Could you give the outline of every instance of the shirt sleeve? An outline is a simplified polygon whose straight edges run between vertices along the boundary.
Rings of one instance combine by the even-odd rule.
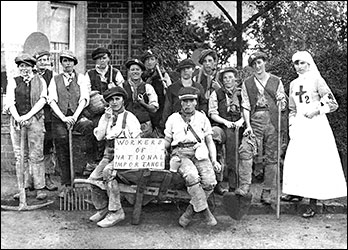
[[[319,93],[321,105],[319,109],[321,115],[322,114],[333,112],[338,109],[338,104],[335,98],[325,80],[321,77],[317,80],[317,88]]]
[[[123,76],[121,72],[118,70],[116,75],[116,79],[115,77],[118,86],[123,87],[121,88],[125,87],[123,85],[124,81],[125,81]]]
[[[88,89],[88,93],[90,93],[92,91],[91,86],[92,88],[91,84],[90,75],[89,77],[88,70],[85,74],[86,84]]]
[[[42,87],[42,91],[40,95],[40,98],[44,98],[47,103],[48,98],[48,94],[47,85],[43,77],[41,76],[39,76],[40,82],[41,80]]]
[[[216,91],[213,91],[211,95],[210,96],[208,106],[208,116],[210,117],[214,114],[219,115],[218,108],[218,103]]]
[[[159,107],[158,98],[158,97],[152,85],[148,84],[145,85],[146,89],[146,92],[149,99],[149,103],[147,104],[155,106],[157,108]]]
[[[16,83],[14,79],[15,78],[10,78],[8,82],[8,84],[6,90],[6,96],[4,100],[4,110],[5,112],[9,111],[10,107],[13,107],[11,106],[15,105],[15,93]]]
[[[130,120],[126,121],[128,131],[131,138],[136,138],[140,136],[141,130],[141,126],[139,121],[136,117],[136,116],[132,114],[128,114],[127,119],[129,119]]]
[[[208,118],[204,115],[205,119],[204,117],[205,121],[204,119],[204,137],[208,136],[206,135],[211,135],[213,134],[211,124]]]
[[[82,74],[79,74],[78,80],[78,84],[80,87],[80,96],[79,103],[85,99],[86,101],[85,107],[87,107],[88,106],[90,101],[90,97],[88,89],[87,82],[88,81],[86,76]]]
[[[242,88],[241,93],[242,99],[241,106],[245,109],[250,111],[251,110],[251,106],[250,103],[249,98],[245,84],[245,81],[242,85]]]
[[[55,77],[52,77],[51,81],[48,88],[48,103],[49,105],[52,101],[56,101],[54,102],[58,103],[57,86],[56,87]]]

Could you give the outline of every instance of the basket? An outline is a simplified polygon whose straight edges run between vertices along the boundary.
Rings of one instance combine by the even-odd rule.
[[[89,105],[85,108],[83,114],[88,118],[95,117],[93,116],[99,115],[104,113],[107,103],[99,92],[100,91],[92,91],[90,95],[90,101]]]

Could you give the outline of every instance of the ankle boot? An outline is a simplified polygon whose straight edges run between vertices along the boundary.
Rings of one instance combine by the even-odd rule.
[[[191,204],[189,204],[186,210],[179,219],[179,223],[182,227],[186,227],[191,221],[193,218],[194,212],[193,205]]]
[[[45,174],[45,179],[46,189],[50,191],[54,191],[59,189],[58,188],[53,182],[51,178],[50,174]]]
[[[215,218],[211,212],[209,208],[208,208],[204,210],[203,209],[202,213],[205,218],[204,220],[207,224],[209,226],[214,226],[218,223],[217,222]]]

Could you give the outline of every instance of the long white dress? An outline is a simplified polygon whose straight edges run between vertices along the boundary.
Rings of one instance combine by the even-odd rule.
[[[285,157],[284,163],[283,180],[283,193],[288,194],[323,200],[347,196],[346,182],[333,133],[327,118],[325,114],[336,110],[338,105],[331,91],[325,81],[320,74],[307,73],[300,74],[298,78],[291,82],[290,86],[289,103],[290,112],[289,117],[289,130],[290,140]],[[304,116],[308,112],[316,109],[320,109],[320,114],[310,119]]]

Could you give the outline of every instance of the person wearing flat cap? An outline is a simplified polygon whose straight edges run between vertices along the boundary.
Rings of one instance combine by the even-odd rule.
[[[261,194],[261,202],[268,205],[272,203],[272,190],[274,191],[276,187],[276,183],[278,139],[278,111],[278,107],[283,111],[286,107],[287,102],[283,84],[278,76],[268,73],[265,68],[267,56],[264,52],[258,51],[250,55],[248,62],[253,71],[253,75],[243,81],[241,93],[242,99],[242,110],[245,123],[245,128],[239,151],[239,186],[234,193],[244,196],[247,196],[250,191],[253,163],[263,166],[264,177],[263,188]]]
[[[152,85],[144,82],[141,77],[145,69],[145,65],[138,59],[130,59],[125,63],[128,73],[128,80],[124,84],[124,88],[129,96],[128,100],[125,105],[126,109],[132,112],[138,119],[141,124],[141,131],[142,129],[141,138],[154,138],[158,136],[154,131],[152,123],[150,114],[156,113],[159,107],[158,98],[157,94]]]
[[[66,192],[71,190],[70,162],[69,149],[68,130],[73,130],[82,133],[86,142],[83,149],[87,156],[87,161],[91,161],[94,159],[93,155],[95,152],[90,142],[93,141],[93,122],[82,115],[82,111],[89,104],[90,100],[87,85],[87,81],[85,75],[75,71],[74,67],[78,62],[78,60],[72,51],[65,50],[59,54],[59,60],[63,68],[63,72],[57,75],[52,78],[48,88],[48,102],[53,111],[52,116],[52,133],[54,137],[54,141],[58,165],[61,169],[61,181],[62,189],[59,195],[62,198]]]
[[[177,112],[181,110],[181,103],[178,94],[179,90],[183,87],[189,87],[189,86],[197,88],[199,91],[197,109],[203,111],[207,114],[208,109],[207,108],[207,100],[203,97],[204,91],[202,85],[193,81],[192,76],[195,66],[195,64],[192,59],[184,59],[178,64],[176,69],[180,74],[180,79],[175,82],[170,86],[168,88],[166,94],[165,101],[161,123],[163,127],[168,118],[172,113]]]
[[[182,87],[177,94],[181,104],[181,110],[170,115],[165,125],[165,147],[167,151],[171,151],[170,159],[169,163],[170,167],[170,171],[179,173],[184,178],[188,192],[191,197],[190,203],[185,211],[179,219],[180,226],[187,227],[195,215],[199,213],[204,216],[204,222],[210,226],[214,226],[218,223],[209,209],[207,201],[210,195],[213,191],[216,184],[215,172],[221,172],[221,165],[217,162],[215,145],[212,138],[212,130],[210,122],[206,115],[202,112],[196,110],[197,102],[199,91],[196,87],[189,86],[187,87]]]
[[[217,149],[217,155],[219,163],[222,165],[222,172],[217,174],[217,179],[218,183],[215,188],[214,192],[222,196],[223,193],[228,191],[233,192],[237,187],[236,162],[235,155],[239,145],[236,144],[236,133],[240,134],[242,131],[240,129],[243,125],[244,122],[241,111],[241,99],[240,88],[237,83],[238,71],[232,67],[225,67],[218,72],[220,82],[222,83],[222,87],[217,90],[214,90],[210,96],[209,101],[209,110],[208,114],[212,122],[213,140]],[[228,188],[223,187],[224,174],[228,182]]]
[[[104,99],[109,105],[100,119],[98,125],[94,130],[94,134],[99,142],[102,140],[106,141],[106,145],[103,158],[98,165],[90,175],[88,179],[90,181],[92,190],[91,194],[92,201],[97,211],[89,220],[97,223],[97,225],[104,228],[113,226],[125,218],[125,214],[122,208],[120,197],[120,191],[116,175],[117,171],[124,171],[114,169],[114,144],[116,138],[139,138],[141,133],[141,126],[135,115],[125,109],[125,101],[127,100],[128,96],[127,92],[120,86],[116,86],[105,91],[103,94]],[[100,188],[96,183],[103,183],[104,189]]]
[[[95,62],[95,68],[87,71],[86,75],[88,79],[88,83],[89,91],[99,91],[100,94],[102,94],[108,89],[117,86],[123,87],[124,78],[122,74],[118,69],[113,67],[110,63],[111,57],[111,52],[107,48],[101,47],[97,47],[92,53],[92,58]]]
[[[105,105],[101,103],[102,99],[102,94],[108,89],[114,87],[119,86],[123,87],[124,78],[120,70],[112,66],[110,62],[111,58],[111,52],[106,48],[102,47],[98,47],[92,52],[91,56],[95,63],[95,68],[88,70],[85,75],[86,76],[88,88],[90,96],[90,104],[86,108],[83,113],[86,117],[92,120],[95,128],[98,124],[98,122],[102,115],[105,109],[98,107]],[[105,148],[105,142],[103,141],[98,142],[95,138],[92,143],[96,153],[96,156],[93,162],[90,163],[88,162],[84,170],[84,174],[90,174],[103,157],[103,153]]]
[[[25,190],[32,189],[36,189],[36,199],[41,200],[46,199],[47,195],[44,190],[45,186],[45,172],[43,148],[45,131],[44,122],[44,112],[43,108],[47,101],[47,87],[44,79],[39,75],[32,73],[37,60],[28,54],[22,54],[14,58],[19,70],[19,76],[10,79],[7,86],[6,97],[4,101],[4,111],[11,113],[10,122],[10,133],[16,161],[16,172],[18,179],[22,173],[18,172],[21,164],[22,153],[28,157],[24,157],[24,186]],[[24,152],[21,152],[21,138],[25,139]],[[15,200],[20,198],[19,193],[14,195]]]
[[[212,91],[219,89],[221,87],[221,83],[218,82],[217,76],[218,68],[217,70],[217,65],[218,57],[216,51],[211,49],[204,49],[201,53],[198,61],[202,66],[198,72],[198,73],[195,77],[194,75],[194,80],[202,85],[204,90],[204,96],[208,101]]]
[[[44,114],[45,130],[46,130],[44,142],[44,151],[45,173],[45,178],[46,188],[50,191],[54,191],[58,189],[58,188],[50,177],[55,173],[54,152],[52,133],[52,112],[51,108],[49,104],[45,104],[44,109]],[[47,87],[48,87],[53,76],[58,74],[51,69],[51,56],[50,52],[46,50],[36,52],[34,56],[36,60],[36,72],[43,77],[46,83]]]
[[[153,86],[155,90],[158,97],[159,109],[154,113],[150,113],[151,120],[155,133],[157,133],[159,138],[165,136],[163,135],[164,128],[160,122],[162,116],[164,105],[166,90],[172,83],[171,79],[169,75],[164,68],[160,66],[161,61],[160,56],[156,51],[152,50],[148,50],[142,55],[141,60],[144,64],[146,68],[142,75],[142,79],[147,83]]]

